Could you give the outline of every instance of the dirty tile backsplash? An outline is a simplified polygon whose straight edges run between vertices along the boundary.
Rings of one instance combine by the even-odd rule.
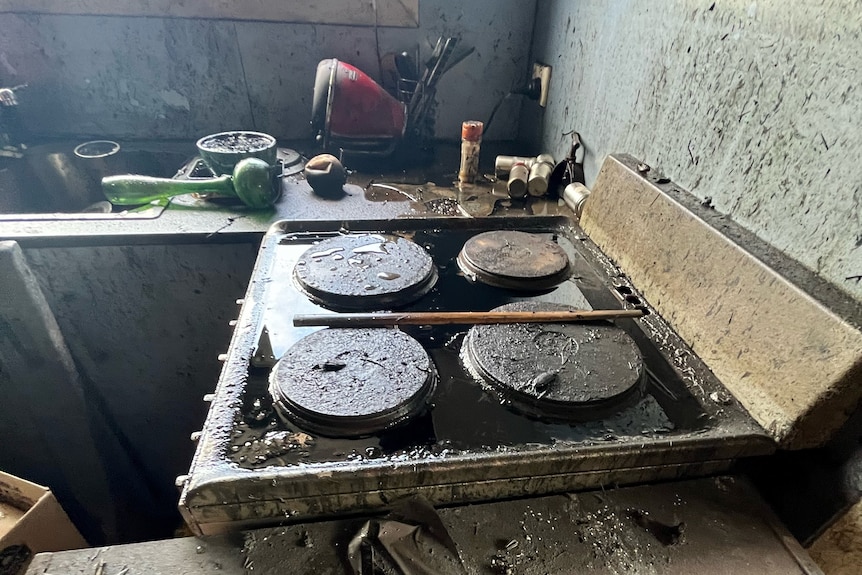
[[[251,127],[284,138],[310,137],[309,118],[315,67],[322,58],[337,57],[377,76],[377,35],[381,53],[404,50],[427,57],[440,34],[458,36],[477,51],[445,75],[438,86],[437,137],[457,139],[463,118],[487,119],[495,102],[522,80],[527,68],[536,2],[482,0],[461,5],[443,0],[421,0],[419,28],[378,28],[332,25],[190,19],[20,14],[0,13],[0,85],[30,84],[20,101],[28,128],[37,136],[93,136],[137,138],[186,138],[221,130]],[[514,100],[503,105],[488,137],[495,140],[515,137],[519,104]]]

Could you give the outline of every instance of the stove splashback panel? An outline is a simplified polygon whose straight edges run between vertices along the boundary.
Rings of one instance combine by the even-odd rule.
[[[774,445],[704,366],[656,314],[614,322],[636,341],[650,376],[640,400],[611,415],[572,424],[539,421],[522,415],[496,400],[466,371],[459,356],[467,326],[402,327],[430,353],[440,375],[430,410],[403,427],[360,439],[333,439],[309,432],[277,415],[267,390],[270,368],[296,341],[321,328],[298,328],[291,325],[294,314],[331,313],[312,302],[298,288],[292,274],[296,263],[311,245],[342,233],[380,233],[405,237],[429,250],[440,276],[432,291],[405,309],[417,311],[487,310],[507,303],[532,300],[567,304],[586,309],[636,307],[653,311],[621,274],[569,219],[560,217],[405,220],[347,222],[280,222],[265,237],[189,475],[184,477],[180,508],[189,524],[199,533],[381,509],[397,497],[417,493],[441,505],[719,472],[741,456],[769,453]],[[465,280],[455,261],[463,243],[481,232],[508,228],[542,234],[557,241],[569,256],[574,271],[570,279],[548,292],[526,295]]]

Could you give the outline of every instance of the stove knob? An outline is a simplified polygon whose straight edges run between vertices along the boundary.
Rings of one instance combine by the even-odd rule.
[[[198,431],[191,433],[190,437],[191,441],[197,443],[200,439],[202,435],[202,431]]]
[[[180,489],[184,488],[185,484],[189,481],[189,475],[179,475],[175,480],[175,486]]]
[[[210,393],[203,395],[203,401],[206,402],[211,402],[215,399],[215,394],[211,393]]]

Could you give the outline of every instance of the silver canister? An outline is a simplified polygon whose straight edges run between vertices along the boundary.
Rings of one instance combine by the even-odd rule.
[[[580,217],[582,213],[584,205],[591,192],[587,187],[578,182],[573,182],[565,187],[562,196],[564,201],[575,214]]]
[[[511,168],[507,185],[507,189],[510,197],[515,198],[523,198],[527,193],[527,182],[529,174],[529,168],[523,163],[516,163]]]
[[[529,169],[537,158],[529,157],[510,156],[504,155],[500,155],[495,158],[495,175],[499,178],[503,178],[508,175],[515,164],[522,163]]]
[[[532,196],[542,196],[546,194],[548,190],[548,182],[554,167],[554,158],[549,154],[540,154],[530,168],[527,187],[528,193]]]

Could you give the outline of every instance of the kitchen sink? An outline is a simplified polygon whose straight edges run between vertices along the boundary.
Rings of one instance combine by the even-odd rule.
[[[132,218],[137,219],[159,217],[166,203],[129,210],[109,205],[102,193],[100,182],[103,176],[130,173],[170,178],[195,155],[194,144],[189,142],[120,142],[119,151],[105,157],[80,157],[75,154],[75,149],[82,141],[57,141],[30,146],[20,158],[0,157],[0,221],[100,219]]]

